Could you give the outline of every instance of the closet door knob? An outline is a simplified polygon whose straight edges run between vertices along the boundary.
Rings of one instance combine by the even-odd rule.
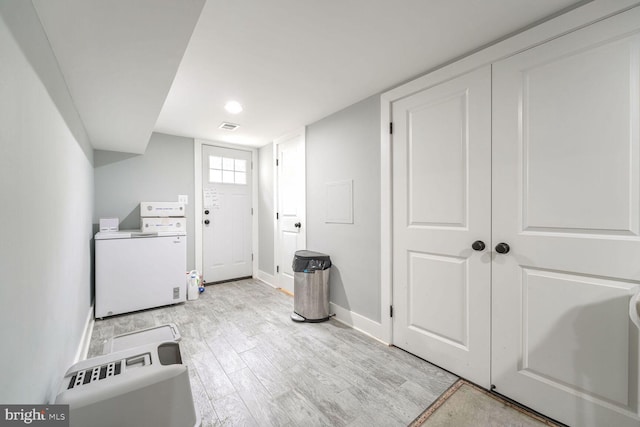
[[[510,250],[510,246],[506,243],[500,242],[502,243],[498,243],[495,247],[496,252],[497,252],[501,254],[505,254],[509,252]]]
[[[485,243],[482,241],[478,240],[474,242],[473,241],[472,248],[473,250],[478,251],[483,251],[486,247]]]
[[[204,221],[205,226],[206,224],[207,226],[210,222],[210,220],[206,219]]]
[[[302,223],[298,222],[294,224],[294,227],[299,228],[301,228],[301,224]]]

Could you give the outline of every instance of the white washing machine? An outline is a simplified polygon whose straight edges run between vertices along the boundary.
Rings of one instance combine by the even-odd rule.
[[[186,266],[187,248],[185,232],[168,232],[146,233],[138,231],[125,230],[116,232],[100,232],[95,235],[95,319],[119,314],[186,301]]]

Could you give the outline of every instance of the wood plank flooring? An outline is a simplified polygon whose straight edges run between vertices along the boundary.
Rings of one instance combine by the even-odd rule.
[[[407,426],[457,380],[455,376],[394,347],[389,347],[334,320],[313,324],[291,322],[293,298],[257,280],[250,279],[208,286],[197,301],[96,320],[88,357],[101,355],[104,340],[118,334],[172,322],[177,325],[182,336],[180,346],[184,363],[188,366],[195,403],[201,414],[204,426]]]

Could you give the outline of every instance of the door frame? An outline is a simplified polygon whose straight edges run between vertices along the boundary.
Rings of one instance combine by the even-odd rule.
[[[302,209],[301,215],[303,226],[300,232],[303,248],[306,248],[307,235],[306,198],[306,127],[302,127],[277,138],[273,140],[273,163],[274,167],[273,180],[273,200],[274,212],[273,216],[274,226],[274,266],[273,264],[274,284],[275,288],[281,288],[280,278],[280,274],[277,270],[279,260],[280,244],[280,238],[278,220],[275,213],[279,211],[279,170],[275,163],[278,158],[278,145],[287,141],[297,136],[301,136],[301,154],[304,161],[303,166],[302,187],[304,190]]]
[[[256,277],[258,269],[258,176],[257,169],[258,161],[257,148],[201,139],[194,139],[194,194],[195,200],[194,204],[195,208],[195,269],[202,274],[203,256],[202,231],[203,211],[202,192],[202,146],[206,145],[239,150],[251,152],[252,192],[251,196],[252,218],[252,276]]]
[[[558,15],[540,24],[440,68],[429,70],[423,76],[383,93],[380,98],[381,182],[380,180],[381,210],[381,251],[380,266],[381,270],[380,311],[380,334],[377,338],[386,343],[393,344],[393,326],[389,311],[392,304],[393,281],[392,190],[392,139],[390,134],[391,112],[391,104],[395,101],[457,77],[561,36],[595,22],[623,12],[639,5],[638,0],[626,0],[618,2],[603,0],[598,0],[585,4],[580,4],[574,9]]]

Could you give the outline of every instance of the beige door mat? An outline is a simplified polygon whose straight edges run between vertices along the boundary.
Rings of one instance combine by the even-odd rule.
[[[560,427],[561,425],[544,418],[481,388],[461,379],[452,386],[434,403],[409,425],[412,427],[430,427],[449,426],[453,427],[506,426],[537,427],[543,426]]]

